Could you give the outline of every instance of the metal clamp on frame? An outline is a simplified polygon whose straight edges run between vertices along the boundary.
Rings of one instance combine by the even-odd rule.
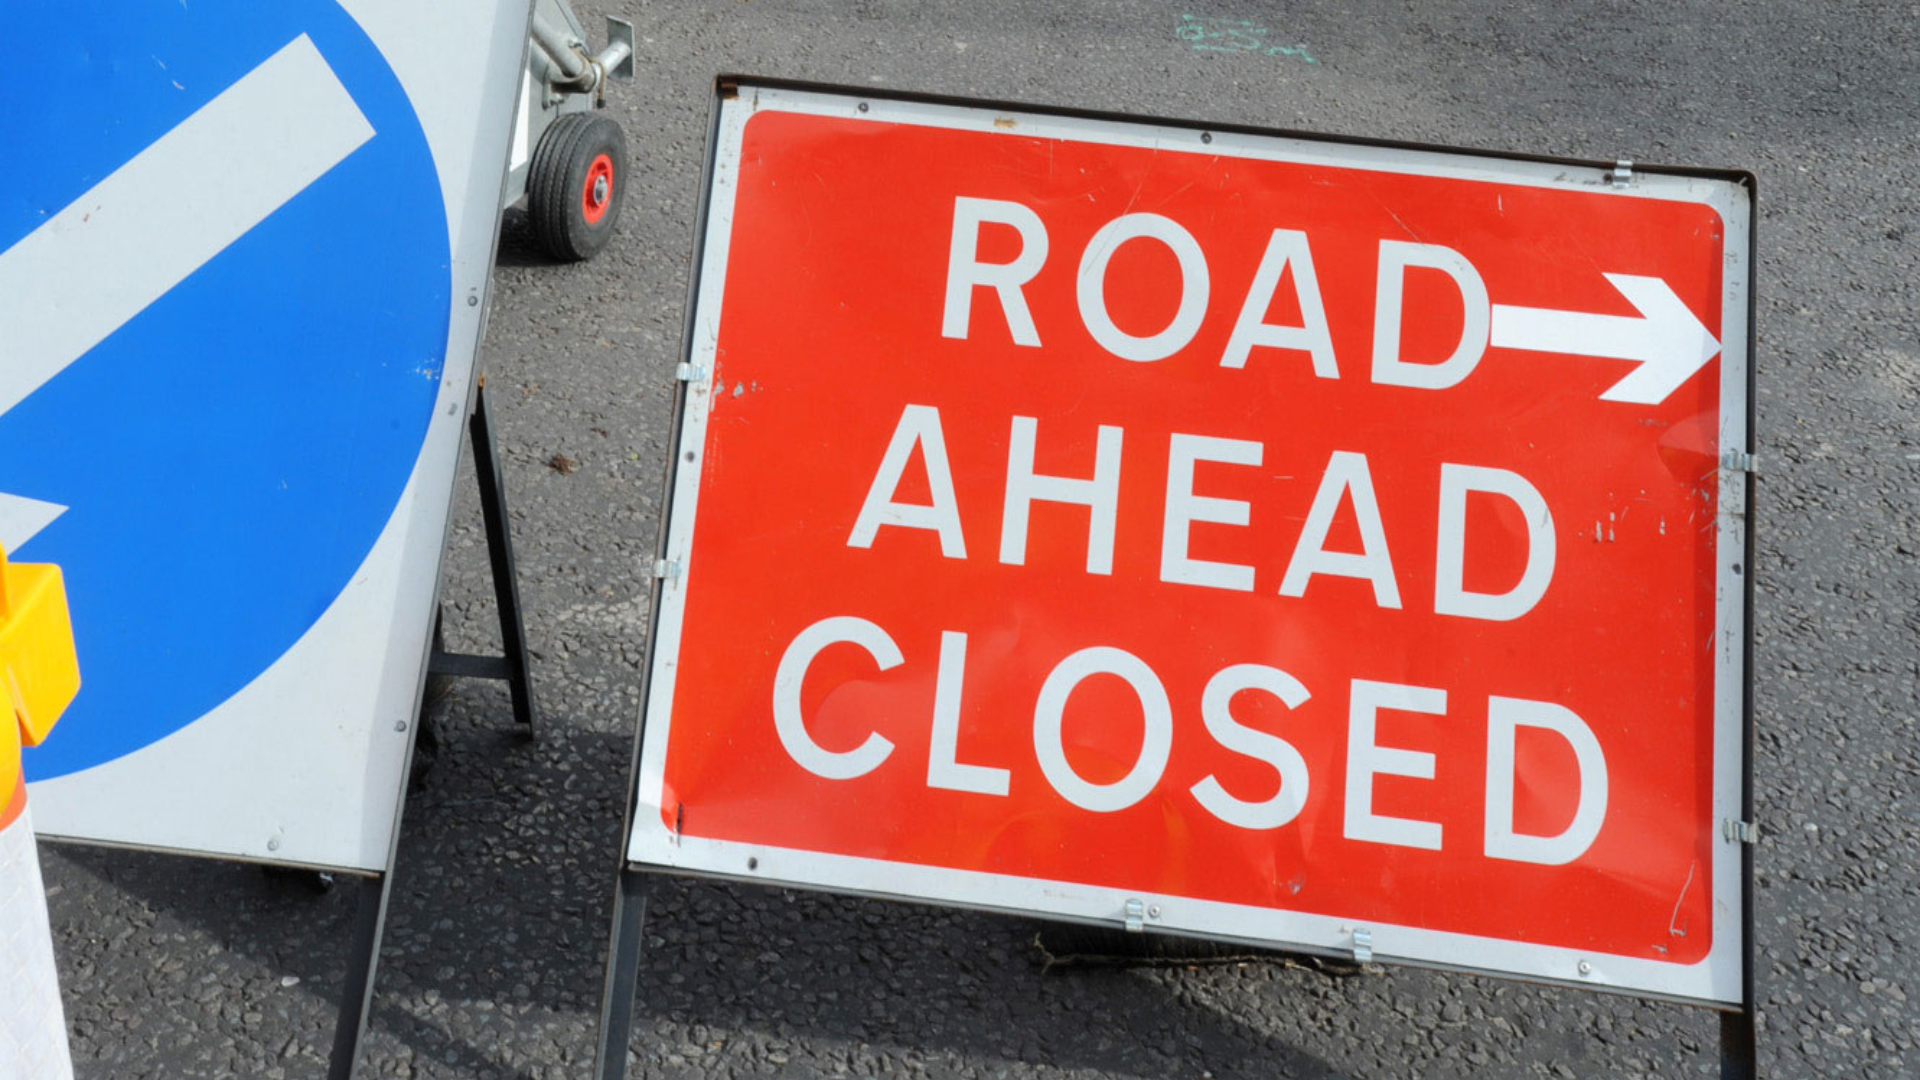
[[[608,79],[631,80],[634,76],[634,29],[630,22],[611,18],[607,20],[609,45],[597,55],[588,53],[585,42],[570,30],[557,26],[537,9],[532,15],[530,27],[532,40],[553,66],[555,73],[550,82],[553,87],[579,92],[602,94]]]

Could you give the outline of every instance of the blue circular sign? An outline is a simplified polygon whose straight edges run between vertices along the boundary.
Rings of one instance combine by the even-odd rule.
[[[28,758],[29,779],[48,779],[117,759],[179,730],[229,698],[279,659],[337,598],[391,516],[419,455],[438,391],[448,335],[451,260],[438,176],[423,131],[397,78],[356,22],[330,0],[200,0],[176,5],[124,0],[79,17],[59,4],[24,4],[6,15],[13,40],[33,43],[34,63],[6,65],[0,135],[9,163],[0,177],[0,253],[7,250],[282,49],[305,34],[373,130],[373,136],[0,418],[0,491],[69,508],[22,548],[20,559],[64,568],[84,686],[51,740]],[[271,148],[237,145],[215,166],[240,169]],[[288,129],[298,135],[298,103],[289,103]],[[326,713],[327,700],[290,705]]]

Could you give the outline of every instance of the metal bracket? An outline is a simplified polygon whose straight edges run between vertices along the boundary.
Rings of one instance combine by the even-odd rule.
[[[653,569],[653,577],[657,579],[670,579],[680,576],[681,568],[680,562],[663,559],[659,559],[654,562]]]
[[[1371,931],[1367,929],[1355,929],[1352,933],[1352,951],[1354,962],[1358,964],[1365,964],[1372,960],[1373,955]]]
[[[601,65],[608,78],[621,81],[632,81],[635,74],[634,50],[635,44],[635,33],[633,23],[608,16],[606,24],[609,47],[596,57],[596,61]]]
[[[1130,933],[1144,933],[1145,911],[1145,906],[1143,901],[1137,898],[1129,898],[1124,905],[1124,929]]]
[[[1757,476],[1760,472],[1758,455],[1749,453],[1743,450],[1730,449],[1723,452],[1721,463],[1724,469],[1734,472],[1746,473]]]
[[[683,362],[676,365],[675,376],[678,381],[690,383],[696,383],[706,380],[706,370],[691,363]]]
[[[1759,828],[1756,823],[1731,819],[1723,821],[1723,835],[1727,841],[1749,844],[1757,844],[1759,837]]]
[[[1618,158],[1607,178],[1610,185],[1616,188],[1625,188],[1631,183],[1634,173],[1634,166],[1631,159]]]

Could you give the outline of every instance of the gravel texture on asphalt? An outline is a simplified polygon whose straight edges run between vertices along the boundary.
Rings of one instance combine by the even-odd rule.
[[[920,4],[894,0],[712,0],[614,5],[579,5],[594,30],[605,7],[639,25],[639,79],[610,97],[635,157],[620,234],[596,263],[551,266],[535,253],[522,215],[506,220],[484,361],[500,433],[542,711],[539,743],[517,740],[502,687],[466,683],[453,694],[437,769],[410,801],[363,1071],[365,1077],[581,1078],[589,1069],[646,619],[648,585],[712,75],[720,70],[1590,158],[1751,168],[1760,175],[1757,627],[1758,961],[1763,1076],[1899,1077],[1920,1074],[1920,891],[1917,715],[1920,711],[1920,331],[1914,283],[1920,224],[1911,175],[1920,138],[1920,8],[1911,3],[1257,4],[1224,0],[1188,14],[1251,21],[1291,52],[1201,52],[1179,36],[1183,10],[1134,0]],[[653,894],[632,1050],[632,1076],[659,1077],[1670,1077],[1714,1074],[1717,1019],[1703,1010],[1399,968],[1353,973],[1277,963],[1042,971],[1032,923],[1006,917],[671,879]],[[323,1073],[354,911],[351,887],[326,892],[248,867],[109,851],[49,848],[45,869],[79,1076],[305,1078]],[[475,650],[493,644],[493,599],[469,471],[462,474],[445,574],[449,644]]]

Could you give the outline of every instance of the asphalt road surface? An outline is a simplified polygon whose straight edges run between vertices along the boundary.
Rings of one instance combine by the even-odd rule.
[[[671,399],[711,80],[719,70],[1520,151],[1753,169],[1760,175],[1758,613],[1758,968],[1763,1076],[1895,1077],[1920,1075],[1920,802],[1915,799],[1920,672],[1920,324],[1915,314],[1920,7],[1913,4],[1387,4],[909,3],[896,0],[693,0],[623,6],[640,28],[640,79],[611,100],[636,155],[621,234],[597,263],[555,267],[536,255],[519,218],[507,220],[484,360],[503,443],[545,731],[537,745],[516,741],[502,689],[463,685],[454,697],[439,768],[410,802],[363,1076],[581,1078],[591,1058]],[[1349,975],[1281,962],[1042,973],[1031,924],[1006,917],[672,880],[654,895],[631,1055],[633,1075],[651,1077],[1679,1077],[1714,1073],[1717,1020],[1704,1010],[1400,968]],[[50,850],[46,871],[79,1075],[99,1078],[321,1075],[352,921],[352,889],[322,895],[248,867],[102,851]],[[472,485],[462,482],[446,582],[453,645],[489,644],[493,609]],[[1200,52],[1176,33],[1184,16],[1250,20],[1294,52]]]

